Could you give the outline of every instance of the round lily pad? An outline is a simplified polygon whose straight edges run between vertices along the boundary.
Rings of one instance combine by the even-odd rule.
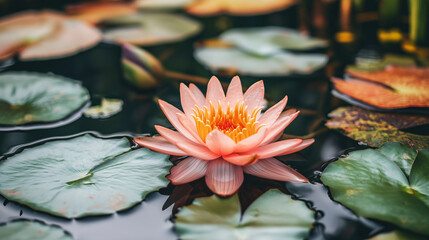
[[[202,26],[197,22],[181,15],[170,13],[154,13],[144,12],[110,19],[105,21],[104,24],[115,27],[112,29],[106,31],[104,35],[106,39],[138,45],[152,45],[170,42],[180,41],[198,33]]]
[[[89,101],[89,92],[77,82],[60,76],[36,73],[24,72],[12,72],[0,74],[0,124],[7,125],[20,125],[33,122],[51,122],[60,120],[66,117],[81,108],[85,103]]]
[[[55,215],[68,218],[75,218],[84,216],[109,214],[129,208],[142,201],[148,193],[155,191],[167,185],[168,181],[165,177],[169,172],[171,164],[166,155],[145,149],[134,149],[130,147],[130,141],[126,138],[116,138],[104,139],[95,137],[90,134],[86,134],[69,139],[50,141],[38,146],[29,147],[18,153],[9,157],[0,163],[0,193],[6,198],[28,206],[36,210],[43,211]]]
[[[320,39],[313,38],[302,36],[298,31],[280,27],[262,27],[260,28],[242,28],[229,30],[220,35],[220,39],[226,42],[233,44],[241,49],[245,50],[245,51],[260,55],[269,55],[280,52],[285,49],[290,50],[308,50],[314,48],[327,47],[327,41]]]
[[[292,240],[297,239],[301,240],[307,237],[314,221],[314,212],[308,208],[303,201],[292,200],[290,196],[284,194],[278,190],[274,189],[265,193],[249,206],[242,216],[239,198],[236,194],[229,198],[221,198],[215,195],[210,197],[198,198],[190,205],[183,208],[177,215],[175,222],[175,229],[181,239],[234,239],[241,240],[252,239],[281,240],[287,239]]]
[[[372,218],[392,223],[402,228],[418,233],[429,235],[429,220],[428,216],[429,210],[429,150],[414,150],[397,143],[388,143],[377,149],[368,149],[351,152],[348,156],[342,157],[327,166],[321,178],[324,184],[329,186],[333,199],[348,207],[361,216]]]
[[[196,49],[194,56],[198,61],[209,68],[213,72],[217,72],[222,74],[222,72],[229,73],[228,75],[240,74],[252,76],[284,76],[294,74],[309,74],[323,67],[327,62],[327,57],[323,54],[294,54],[286,52],[281,52],[266,56],[257,55],[243,51],[237,48],[207,47],[201,47]]]
[[[45,224],[41,222],[37,221],[23,220],[19,220],[0,225],[0,239],[15,240],[71,240],[73,239],[71,235],[60,228],[55,226]]]

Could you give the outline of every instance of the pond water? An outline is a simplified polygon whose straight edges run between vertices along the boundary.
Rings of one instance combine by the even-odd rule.
[[[127,135],[155,134],[154,124],[171,127],[156,103],[156,99],[162,99],[175,105],[179,106],[179,93],[176,82],[164,83],[160,88],[143,91],[135,90],[122,79],[120,65],[121,49],[117,44],[102,41],[98,46],[74,56],[53,60],[22,62],[17,60],[12,64],[5,64],[1,71],[23,71],[50,72],[78,80],[90,91],[92,104],[98,104],[102,97],[118,98],[124,100],[123,111],[107,119],[93,119],[74,115],[62,122],[48,125],[31,124],[22,129],[16,129],[0,126],[0,154],[13,154],[21,145],[36,142],[42,139],[73,135],[88,131],[93,131],[105,135]],[[265,190],[272,187],[279,188],[304,201],[313,209],[317,211],[317,220],[314,228],[310,234],[309,239],[365,239],[379,232],[392,229],[389,225],[357,216],[345,207],[331,200],[328,190],[320,183],[318,178],[324,163],[342,154],[346,149],[359,148],[359,144],[334,132],[329,131],[317,136],[315,144],[300,153],[280,158],[314,182],[305,184],[265,181],[246,175],[244,184],[240,193],[245,207]],[[50,224],[55,224],[70,232],[76,240],[92,239],[177,239],[171,220],[177,208],[192,201],[192,196],[173,207],[176,199],[175,190],[180,196],[180,189],[171,185],[159,192],[152,193],[141,203],[130,209],[112,215],[68,220],[35,211],[27,207],[0,198],[0,223],[19,218],[38,219]],[[277,101],[285,94],[289,96],[288,106],[310,109],[326,114],[331,108],[332,101],[337,104],[332,98],[327,84],[328,74],[341,71],[343,65],[332,67],[337,63],[328,65],[327,70],[319,71],[309,76],[300,76],[265,78],[266,92],[270,101]],[[200,35],[184,42],[145,48],[161,59],[167,69],[189,74],[210,78],[212,74],[193,59],[193,44],[197,39],[218,35],[208,30]],[[308,133],[316,117],[302,113],[286,130],[286,134],[303,135]],[[272,21],[278,15],[274,15],[263,19],[258,18],[245,24],[261,25],[261,21]],[[246,87],[260,78],[240,76]],[[192,188],[201,187],[203,193],[209,194],[208,190],[197,181],[187,187]],[[219,77],[223,81],[229,81],[230,77]],[[206,20],[208,25],[213,23]]]

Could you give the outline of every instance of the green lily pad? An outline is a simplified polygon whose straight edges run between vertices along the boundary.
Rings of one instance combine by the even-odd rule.
[[[171,13],[153,13],[146,12],[142,13],[138,13],[119,17],[106,20],[104,23],[108,25],[115,26],[115,28],[106,31],[104,35],[106,39],[138,45],[152,45],[170,42],[180,41],[198,33],[201,29],[201,25],[197,22],[184,16]]]
[[[0,124],[9,125],[20,125],[33,122],[51,122],[60,120],[68,116],[82,107],[89,99],[89,92],[77,82],[60,76],[36,73],[18,72],[0,74]]]
[[[331,129],[334,129],[351,138],[357,141],[360,141],[374,147],[381,147],[384,143],[394,141],[413,147],[415,149],[429,149],[429,136],[419,135],[400,130],[421,125],[429,124],[429,117],[424,115],[418,115],[394,113],[381,113],[357,107],[340,107],[328,114],[332,118],[327,121],[326,126]]]
[[[95,119],[100,118],[107,118],[114,115],[122,110],[123,101],[119,99],[112,99],[102,98],[101,103],[101,105],[93,106],[87,109],[83,112],[86,117],[95,118]]]
[[[215,195],[194,200],[193,204],[185,207],[178,213],[175,222],[175,229],[181,239],[238,239],[243,240],[247,239],[288,240],[297,239],[301,240],[307,237],[314,221],[314,212],[308,208],[303,201],[292,200],[290,196],[284,194],[278,190],[273,189],[266,192],[250,205],[243,215],[241,215],[240,203],[237,193],[229,198],[221,198]]]
[[[24,149],[23,151],[9,157],[0,163],[0,193],[6,198],[28,206],[36,210],[43,211],[55,215],[68,218],[75,218],[84,216],[109,214],[129,208],[142,201],[148,193],[155,191],[167,185],[168,181],[165,177],[169,172],[171,164],[166,155],[145,149],[132,149],[127,138],[119,138],[104,139],[95,137],[89,134],[85,134],[71,139],[49,141],[41,145]]]
[[[362,216],[392,223],[402,228],[421,234],[429,235],[429,154],[429,150],[414,150],[397,143],[388,143],[378,149],[369,149],[351,152],[348,156],[342,157],[328,165],[322,175],[321,179],[330,189],[333,198],[358,214]]]
[[[251,53],[266,56],[280,52],[285,49],[288,50],[308,50],[314,48],[327,47],[327,41],[320,39],[305,37],[300,34],[299,31],[280,27],[263,27],[261,28],[242,28],[229,30],[220,35],[220,39],[226,42],[233,44],[237,47]]]
[[[428,239],[423,236],[416,235],[411,233],[397,230],[395,231],[394,231],[386,233],[382,233],[375,236],[367,240],[423,240]]]
[[[45,224],[38,221],[20,220],[16,221],[10,222],[0,226],[0,239],[15,240],[73,240],[72,236],[60,228],[55,226]]]
[[[407,67],[416,66],[416,64],[415,60],[411,57],[404,56],[392,54],[387,54],[382,58],[384,59],[372,59],[358,58],[355,65],[348,66],[347,69],[348,71],[369,72],[379,71],[385,69],[386,66],[390,65]]]
[[[206,47],[201,47],[196,49],[194,56],[198,61],[209,68],[212,72],[216,72],[220,74],[225,73],[228,75],[242,74],[252,76],[283,76],[293,74],[309,74],[323,67],[327,62],[327,57],[323,54],[294,54],[286,52],[282,52],[267,56],[256,55],[242,51],[236,48]]]

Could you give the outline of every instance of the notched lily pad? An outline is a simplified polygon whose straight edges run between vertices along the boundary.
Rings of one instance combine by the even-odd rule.
[[[290,239],[306,239],[314,221],[314,212],[308,208],[303,201],[292,200],[290,196],[284,194],[278,190],[270,190],[261,196],[247,208],[242,216],[241,211],[240,204],[237,193],[229,198],[221,198],[215,195],[208,197],[198,198],[190,205],[183,208],[177,215],[175,222],[175,229],[181,239],[257,239],[277,240]]]
[[[429,236],[429,219],[427,214],[429,210],[429,150],[414,150],[397,143],[388,143],[378,149],[368,149],[351,152],[348,156],[342,157],[328,165],[322,175],[321,179],[329,188],[333,198],[361,216],[388,222],[407,230]]]
[[[123,102],[122,100],[118,99],[114,99],[102,98],[101,103],[100,105],[90,107],[83,112],[86,117],[97,119],[100,118],[107,118],[114,115],[118,113],[122,110]]]
[[[128,138],[117,138],[103,139],[86,134],[73,138],[46,142],[40,145],[26,148],[22,151],[8,157],[0,163],[0,193],[7,199],[18,202],[40,211],[67,218],[75,218],[92,215],[105,215],[129,208],[142,201],[148,193],[155,191],[167,185],[168,181],[165,177],[169,172],[171,164],[166,155],[145,149],[132,149]]]
[[[76,81],[59,76],[46,74],[25,72],[12,72],[0,74],[0,124],[9,125],[20,125],[35,122],[53,122],[64,118],[81,108],[89,99],[89,92]]]
[[[229,30],[220,35],[220,39],[237,47],[247,52],[260,55],[265,56],[277,53],[283,50],[308,50],[314,48],[327,47],[327,41],[320,39],[312,38],[303,36],[296,30],[279,27],[262,27],[260,28],[242,28]]]
[[[323,54],[296,54],[285,52],[281,52],[267,56],[262,56],[248,53],[237,48],[213,47],[200,47],[195,50],[194,55],[199,62],[208,67],[211,71],[219,74],[230,75],[240,74],[252,76],[284,76],[294,74],[309,74],[323,67],[327,62],[327,57]]]
[[[43,223],[38,221],[22,220],[18,220],[3,224],[0,224],[0,239],[15,240],[72,240],[73,238],[70,234],[66,232],[59,227],[51,225],[47,225]]]
[[[152,45],[170,42],[180,41],[198,33],[201,29],[201,25],[197,22],[184,16],[171,13],[152,13],[146,12],[142,13],[138,13],[120,17],[109,19],[102,23],[113,28],[105,31],[104,35],[106,39],[138,45]]]
[[[420,135],[411,133],[401,130],[422,125],[429,124],[429,117],[424,115],[417,115],[393,113],[382,113],[364,109],[357,107],[341,107],[329,113],[329,117],[331,117],[326,124],[327,128],[338,130],[343,134],[357,141],[360,141],[374,147],[379,147],[388,142],[398,142],[412,147],[415,149],[429,149],[429,136]]]

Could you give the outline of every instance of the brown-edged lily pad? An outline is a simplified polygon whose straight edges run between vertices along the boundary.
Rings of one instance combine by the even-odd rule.
[[[335,78],[332,79],[335,89],[340,93],[371,106],[382,109],[398,109],[414,107],[419,108],[429,108],[429,68],[403,67],[388,66],[383,71],[369,72],[362,72],[351,70],[346,71],[353,77],[350,79],[343,80]]]
[[[424,148],[429,150],[429,136],[419,135],[400,130],[422,125],[429,124],[429,116],[425,115],[417,115],[394,113],[382,113],[364,109],[357,107],[342,107],[335,110],[329,114],[330,120],[327,121],[326,125],[328,128],[337,130],[349,137],[357,141],[360,141],[374,147],[379,147],[385,143],[393,141],[408,145],[416,149]]]
[[[88,134],[75,137],[45,142],[36,146],[29,146],[0,162],[0,193],[9,200],[18,202],[40,211],[67,218],[74,218],[92,215],[102,215],[109,214],[132,207],[143,200],[148,193],[156,191],[167,185],[169,181],[164,177],[169,173],[171,165],[167,155],[151,151],[145,148],[137,149],[131,147],[129,138],[101,138]]]
[[[281,10],[289,7],[296,4],[297,0],[263,0],[265,1],[257,0],[201,0],[191,5],[187,8],[187,12],[191,14],[196,15],[206,16],[215,15],[223,13],[234,15],[253,15],[266,14],[272,12]]]
[[[167,13],[155,13],[143,12],[125,16],[109,19],[104,22],[105,25],[113,27],[112,29],[106,31],[104,35],[106,39],[138,45],[152,45],[171,42],[180,41],[198,33],[202,26],[196,21],[179,14]]]

